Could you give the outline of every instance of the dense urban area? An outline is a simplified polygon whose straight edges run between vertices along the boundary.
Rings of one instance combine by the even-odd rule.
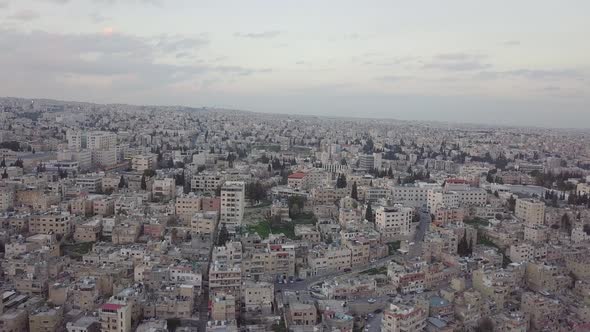
[[[582,130],[500,127],[477,125],[266,114],[207,108],[114,105],[8,98],[1,98],[0,109],[0,331],[128,332],[187,331],[227,332],[234,331],[373,331],[393,332],[430,331],[590,331],[590,132]]]

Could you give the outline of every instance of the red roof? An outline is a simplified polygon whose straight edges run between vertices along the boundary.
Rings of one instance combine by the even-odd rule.
[[[305,177],[305,173],[301,172],[296,172],[298,173],[294,173],[288,176],[289,179],[301,179]]]
[[[116,311],[122,307],[124,306],[119,304],[105,303],[107,304],[102,305],[101,309],[104,310]]]

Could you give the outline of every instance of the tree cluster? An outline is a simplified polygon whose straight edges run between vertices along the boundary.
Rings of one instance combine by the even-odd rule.
[[[467,257],[472,255],[473,251],[473,247],[471,241],[467,241],[467,235],[466,230],[464,234],[464,235],[458,244],[457,253],[462,257]]]
[[[251,182],[246,184],[245,193],[246,198],[250,200],[252,203],[260,201],[266,198],[267,194],[267,188],[259,181],[255,181],[257,182]]]
[[[346,188],[347,186],[347,182],[346,177],[343,173],[339,174],[336,183],[336,187],[339,188]]]

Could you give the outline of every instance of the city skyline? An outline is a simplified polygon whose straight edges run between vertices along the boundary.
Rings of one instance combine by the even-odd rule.
[[[427,2],[412,3],[373,1],[364,5],[352,2],[282,2],[254,1],[247,4],[236,2],[97,0],[90,1],[46,0],[24,1],[4,0],[0,2],[0,44],[5,51],[0,57],[0,66],[5,69],[0,82],[0,90],[4,96],[131,104],[204,106],[272,113],[287,113],[328,116],[344,116],[553,127],[587,127],[589,117],[590,85],[588,78],[590,47],[581,41],[590,26],[584,15],[590,5],[581,1],[570,2],[569,6],[547,1],[498,2],[483,5],[465,1],[457,1],[443,6]]]

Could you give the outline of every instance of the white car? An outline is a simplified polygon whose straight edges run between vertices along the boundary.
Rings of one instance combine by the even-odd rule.
[[[373,298],[369,298],[367,301],[367,302],[372,304],[378,302]]]

